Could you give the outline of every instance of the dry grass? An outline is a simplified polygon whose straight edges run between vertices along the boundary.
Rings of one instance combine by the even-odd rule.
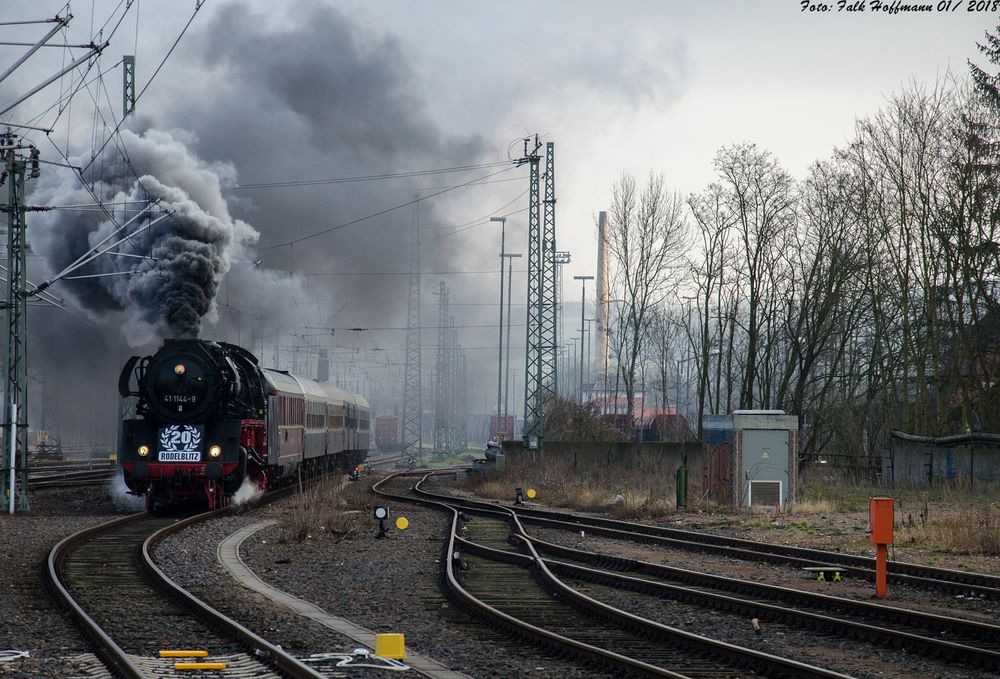
[[[832,505],[837,512],[856,512],[866,516],[870,498],[874,496],[888,496],[893,498],[896,521],[894,535],[896,545],[902,547],[914,547],[936,553],[982,556],[1000,556],[1000,512],[994,503],[997,487],[995,483],[964,479],[921,488],[905,487],[887,488],[882,486],[804,475],[804,482],[800,490],[800,501],[795,504],[800,509],[806,504],[819,506]]]
[[[926,507],[915,516],[909,513],[898,517],[895,536],[896,544],[918,546],[947,553],[980,556],[1000,556],[1000,510],[993,506],[987,505],[976,508],[964,508],[953,510]]]
[[[624,471],[620,469],[604,468],[582,472],[574,469],[569,461],[555,461],[541,464],[509,464],[503,473],[485,469],[467,481],[467,488],[481,496],[509,500],[515,498],[515,489],[520,487],[526,493],[530,488],[536,492],[536,500],[549,505],[566,507],[575,511],[595,512],[604,511],[621,518],[639,518],[663,515],[675,510],[675,480],[647,470]]]
[[[537,503],[587,512],[603,512],[619,518],[645,520],[665,517],[699,526],[711,525],[744,531],[747,538],[811,545],[821,548],[863,552],[869,547],[866,532],[869,501],[872,496],[889,496],[895,500],[895,543],[903,560],[959,564],[977,563],[984,570],[996,569],[995,558],[1000,556],[1000,507],[996,504],[997,484],[960,482],[925,488],[889,488],[830,475],[828,469],[821,475],[803,474],[797,500],[781,508],[743,508],[735,511],[699,500],[689,491],[687,513],[676,514],[674,475],[647,470],[600,469],[587,471],[575,470],[567,460],[535,464],[508,464],[506,471],[483,470],[466,481],[466,489],[481,496],[513,501],[517,487],[535,490]]]
[[[367,509],[371,509],[372,497],[369,491],[371,482],[364,479],[345,483],[338,477],[333,479],[325,478],[307,486],[295,496],[289,511],[279,519],[282,540],[300,542],[324,533],[346,537],[356,529],[359,517]]]
[[[789,503],[786,509],[787,514],[823,514],[834,513],[839,508],[835,501],[828,499],[806,499],[804,500],[799,500],[793,503]]]

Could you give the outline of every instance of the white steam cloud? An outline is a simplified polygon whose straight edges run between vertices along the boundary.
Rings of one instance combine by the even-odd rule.
[[[232,498],[233,503],[239,505],[256,502],[263,496],[263,489],[253,482],[250,476],[246,476],[241,485]]]
[[[122,512],[136,512],[145,510],[145,498],[129,494],[127,486],[126,487],[120,467],[107,485],[107,491],[111,497],[113,504],[117,511]]]

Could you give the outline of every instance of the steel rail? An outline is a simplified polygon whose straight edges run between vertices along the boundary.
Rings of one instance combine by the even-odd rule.
[[[71,548],[89,539],[93,536],[125,524],[143,520],[145,513],[138,513],[97,525],[76,533],[65,538],[54,546],[47,559],[46,580],[47,585],[58,602],[68,609],[85,635],[97,649],[97,654],[114,673],[127,679],[146,679],[145,675],[126,652],[105,632],[75,600],[64,585],[60,574],[66,555]]]
[[[705,637],[659,623],[600,602],[577,591],[562,582],[547,566],[545,561],[531,543],[515,512],[507,507],[468,507],[464,503],[390,494],[380,488],[388,481],[405,475],[396,474],[373,486],[373,491],[384,496],[442,509],[452,513],[451,528],[444,555],[446,588],[448,595],[465,608],[489,619],[500,626],[594,661],[643,676],[680,677],[684,675],[577,640],[528,623],[495,608],[478,599],[462,586],[455,572],[455,564],[460,561],[461,548],[481,556],[531,569],[547,589],[557,594],[568,604],[598,618],[611,619],[625,627],[639,629],[644,634],[657,637],[669,643],[678,643],[695,650],[698,655],[726,659],[730,665],[737,667],[751,667],[777,676],[843,678],[847,675]],[[459,536],[458,524],[461,514],[455,504],[465,510],[489,515],[511,522],[530,554],[526,555],[476,544]],[[424,479],[454,470],[425,473]],[[411,489],[418,493],[421,480]]]
[[[152,562],[151,549],[158,541],[182,528],[239,510],[238,504],[229,506],[189,517],[157,531],[144,540],[139,557],[140,565],[146,575],[151,578],[164,596],[171,596],[182,602],[202,620],[222,630],[240,643],[252,655],[272,666],[291,679],[325,679],[322,675],[287,653],[201,601],[175,584]],[[149,518],[147,512],[139,512],[85,529],[62,540],[51,550],[47,559],[46,578],[47,585],[58,602],[68,609],[86,637],[95,647],[98,655],[113,673],[126,679],[152,679],[133,660],[131,655],[109,636],[71,595],[63,580],[61,573],[69,550],[103,533]],[[266,493],[259,504],[267,504],[296,491],[296,486],[292,485]]]
[[[467,507],[506,508],[516,512],[524,521],[535,525],[574,532],[584,529],[591,533],[619,539],[668,545],[672,547],[705,553],[719,553],[746,560],[788,564],[802,567],[837,566],[848,575],[871,581],[875,579],[874,558],[732,538],[707,533],[654,526],[598,517],[581,516],[564,512],[528,508],[453,496],[421,490],[430,497],[462,503]],[[971,595],[991,599],[1000,599],[1000,577],[978,573],[969,573],[952,569],[942,569],[904,562],[890,561],[888,565],[889,582],[956,594]]]
[[[236,621],[210,606],[171,580],[155,563],[152,557],[152,551],[156,544],[168,536],[190,526],[230,512],[235,506],[231,506],[187,518],[157,531],[143,542],[141,550],[142,565],[144,572],[160,589],[181,602],[201,618],[240,642],[253,655],[276,667],[292,679],[324,679],[324,675],[315,671],[278,646],[269,642]],[[290,487],[275,492],[267,499],[268,503],[288,494],[295,488]]]
[[[860,570],[874,572],[874,558],[831,551],[758,542],[739,538],[715,535],[709,533],[648,525],[598,517],[581,517],[560,512],[519,507],[515,511],[526,517],[584,523],[590,526],[614,529],[657,537],[674,538],[692,545],[703,545],[729,547],[749,553],[759,552],[762,547],[766,548],[768,554],[788,557],[822,565],[840,565],[854,569],[854,575]],[[957,591],[974,591],[978,594],[1000,599],[1000,577],[987,574],[940,568],[899,561],[888,561],[888,572],[890,577],[896,576],[900,581],[919,585],[919,579],[935,581],[944,587],[952,583],[963,587]]]
[[[60,474],[29,475],[28,486],[32,489],[68,487],[95,485],[100,482],[107,481],[115,476],[115,470],[85,471],[68,472]]]
[[[856,638],[875,641],[890,647],[905,646],[927,654],[983,668],[1000,668],[1000,626],[987,623],[850,599],[698,572],[557,545],[525,533],[516,537],[535,546],[543,563],[552,563],[553,567],[590,581],[611,580],[616,585],[660,595],[670,593],[673,597],[754,615],[770,615],[834,633],[846,633]],[[791,609],[786,607],[695,590],[691,586],[746,594],[786,604],[794,603],[877,621],[878,625]],[[431,474],[414,486],[413,491],[425,497],[449,498],[468,512],[480,514],[495,514],[501,511],[515,511],[520,517],[521,509],[434,493],[420,487]],[[619,571],[626,571],[682,583],[688,587],[656,582],[609,572],[609,567]],[[600,567],[588,569],[542,557],[541,553],[557,555]],[[960,635],[972,640],[988,642],[988,647],[975,646],[956,638]],[[529,523],[549,525],[547,520],[533,516],[527,519]],[[636,537],[623,531],[603,528],[615,536]],[[582,523],[571,523],[556,527],[578,530]],[[902,625],[910,629],[888,629],[885,624]],[[945,635],[955,640],[939,638]]]
[[[927,629],[929,623],[938,623],[936,634],[957,634],[963,629],[972,630],[972,636],[989,641],[1000,639],[1000,628],[993,625],[949,618],[902,609],[793,590],[787,591],[800,595],[799,600],[821,603],[823,608],[838,607],[841,617],[794,609],[779,603],[766,603],[694,588],[707,585],[678,585],[545,558],[544,562],[555,571],[571,577],[665,598],[669,598],[768,620],[800,625],[819,631],[878,643],[891,648],[905,646],[929,655],[979,667],[993,669],[1000,667],[1000,653],[994,650],[904,630],[888,628],[852,619],[843,615],[861,611],[871,617],[874,609],[881,609],[878,613],[911,627]],[[759,591],[767,591],[771,586],[754,583]],[[653,570],[656,564],[648,564]]]

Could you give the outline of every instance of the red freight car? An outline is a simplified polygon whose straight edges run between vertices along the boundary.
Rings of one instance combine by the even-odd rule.
[[[375,444],[379,451],[384,452],[395,452],[401,450],[402,444],[402,418],[398,416],[377,416],[375,419]]]

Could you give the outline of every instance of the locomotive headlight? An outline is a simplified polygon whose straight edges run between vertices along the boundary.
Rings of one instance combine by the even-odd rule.
[[[145,445],[140,445],[137,450],[138,456],[144,457],[148,455],[149,451],[149,447]]]
[[[184,364],[180,363],[174,366],[174,371],[176,375],[181,376],[185,374],[186,368]]]
[[[209,449],[209,455],[213,458],[217,458],[222,454],[222,450],[221,446],[217,445],[212,445]]]

